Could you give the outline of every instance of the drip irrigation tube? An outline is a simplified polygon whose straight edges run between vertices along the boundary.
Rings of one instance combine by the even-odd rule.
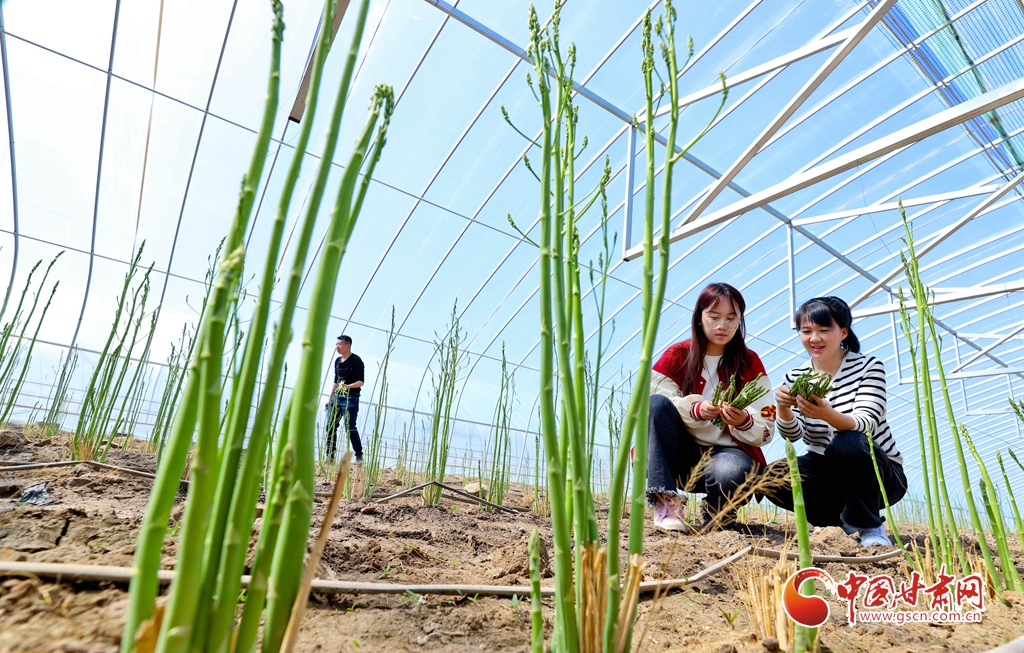
[[[119,472],[151,480],[155,478],[155,474],[146,471],[112,465],[92,460],[72,460],[55,462],[22,464],[5,461],[0,461],[0,472],[12,472],[27,471],[58,467],[73,466],[81,464],[85,464],[100,469]],[[184,479],[180,481],[182,489],[188,488],[190,481]]]
[[[530,597],[529,586],[421,585],[367,582],[313,580],[310,591],[323,594],[423,594],[468,596],[481,595],[508,597]],[[17,576],[22,575],[84,581],[105,581],[126,583],[130,581],[131,568],[123,567],[0,561],[0,576]],[[759,556],[778,558],[782,555],[780,551],[755,547],[747,547],[687,579],[645,582],[640,585],[641,594],[669,590],[697,582],[720,571],[748,554]],[[814,562],[875,562],[892,558],[901,554],[899,550],[882,555],[865,557],[816,556]],[[1024,636],[987,652],[992,653],[1024,653]],[[161,569],[158,573],[160,582],[166,584],[174,578],[175,572]],[[542,597],[554,596],[554,588],[541,588]],[[248,586],[250,576],[242,576],[242,586]]]
[[[403,594],[407,592],[438,595],[479,595],[509,597],[516,596],[527,597],[530,593],[530,586],[403,584],[355,581],[313,580],[311,592],[326,594]],[[85,581],[129,582],[132,568],[122,567],[51,563],[0,561],[0,576],[32,575],[51,578]],[[781,551],[748,546],[688,578],[643,582],[640,586],[641,593],[663,592],[693,584],[720,572],[747,555],[779,559]],[[866,557],[838,556],[814,556],[814,562],[844,562],[853,564],[879,562],[901,555],[898,550],[886,554]],[[173,570],[162,570],[157,573],[161,583],[168,583],[176,576]],[[541,589],[542,596],[549,597],[554,595],[554,587]],[[251,577],[247,575],[242,577],[242,585],[247,586]]]
[[[432,480],[415,486],[384,497],[377,500],[375,503],[382,503],[397,498],[411,494],[421,489],[432,486],[436,486],[442,489],[464,497],[471,503],[481,503],[497,509],[499,509],[517,514],[523,511],[520,509],[494,503],[466,491]],[[458,501],[455,497],[447,497],[449,498]]]
[[[28,472],[56,467],[73,467],[77,465],[83,465],[153,480],[158,476],[150,472],[93,461],[60,461],[53,463],[12,463],[0,460],[0,472]],[[378,499],[376,503],[381,504],[393,498],[409,494],[429,485],[436,485],[455,494],[441,494],[441,497],[463,504],[484,504],[491,507],[517,514],[522,512],[520,509],[494,504],[485,499],[460,489],[434,481],[430,481],[393,494],[374,494],[373,498]],[[331,496],[331,492],[313,492],[314,496],[324,497]],[[181,478],[181,491],[187,490],[189,481]]]
[[[1022,637],[996,648],[988,652],[990,653],[1024,653],[1024,637]]]

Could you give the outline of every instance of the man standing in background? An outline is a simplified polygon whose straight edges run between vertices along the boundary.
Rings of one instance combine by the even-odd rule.
[[[364,385],[364,364],[360,357],[352,352],[352,338],[346,335],[340,335],[337,340],[336,350],[339,355],[335,362],[335,373],[331,396],[328,406],[326,455],[333,462],[336,456],[336,445],[338,426],[344,421],[347,427],[357,466],[362,464],[362,446],[356,422],[358,412],[360,388]]]

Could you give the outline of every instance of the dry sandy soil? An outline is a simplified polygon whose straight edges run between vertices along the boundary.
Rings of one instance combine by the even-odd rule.
[[[523,586],[527,581],[526,539],[534,527],[549,541],[549,521],[528,512],[515,515],[485,511],[476,506],[444,501],[438,506],[423,506],[417,496],[380,504],[359,500],[341,504],[320,569],[322,578],[403,583],[464,583]],[[78,466],[17,473],[0,471],[0,559],[124,566],[131,564],[137,530],[148,497],[149,481],[115,472]],[[403,595],[314,595],[299,638],[298,651],[529,651],[529,602],[516,607],[510,599],[480,596]],[[23,577],[0,577],[0,652],[35,651],[116,652],[127,598],[125,586],[112,583],[69,582]],[[776,561],[748,557],[719,574],[657,598],[645,595],[640,604],[634,651],[678,651],[759,653],[772,650],[744,610],[739,579],[749,572],[766,575]],[[981,624],[945,625],[847,625],[845,604],[831,597],[831,618],[821,631],[822,651],[985,652],[1024,634],[1024,604],[1018,595],[1008,594],[1009,606],[990,600]],[[787,539],[786,525],[751,523],[747,533],[723,531],[701,536],[666,534],[648,528],[645,545],[647,579],[689,577],[750,544],[781,549]],[[811,538],[816,554],[868,555],[882,550],[868,551],[838,529],[829,529]],[[55,445],[22,444],[0,448],[0,461],[37,462],[59,459]],[[887,573],[898,579],[908,577],[904,562],[898,558],[879,564],[855,566],[838,563],[821,565],[836,579],[854,568],[867,575]],[[12,501],[26,485],[46,480],[53,504],[42,506],[25,505]],[[153,457],[135,452],[112,451],[108,463],[141,469],[153,469]],[[177,539],[168,538],[163,567],[172,569]],[[313,528],[319,530],[326,505],[316,504]],[[545,616],[549,630],[554,608],[545,600]],[[1019,548],[1013,548],[1019,565],[1024,561]]]

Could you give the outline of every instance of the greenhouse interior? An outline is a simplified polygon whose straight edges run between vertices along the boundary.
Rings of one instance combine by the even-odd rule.
[[[1,1],[0,38],[5,105],[0,111],[0,276],[8,274],[0,321],[0,651],[474,651],[587,652],[1024,651],[1024,416],[1024,96],[1024,3],[1020,0],[584,0],[261,0]]]

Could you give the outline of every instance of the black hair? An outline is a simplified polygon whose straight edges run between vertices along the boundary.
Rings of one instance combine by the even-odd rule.
[[[346,335],[340,335],[337,339],[338,341],[342,341],[350,345],[352,344],[352,338]]]
[[[844,349],[856,353],[860,353],[860,343],[852,328],[852,313],[850,307],[843,299],[833,296],[813,298],[803,303],[796,312],[794,319],[798,330],[806,321],[825,327],[834,326],[847,329],[847,337],[840,343]]]
[[[733,336],[725,346],[723,356],[718,365],[717,371],[719,379],[728,379],[734,375],[742,377],[750,367],[750,353],[744,342],[746,332],[744,315],[745,302],[739,290],[727,283],[710,283],[701,293],[692,313],[690,353],[686,362],[682,390],[690,395],[697,392],[696,388],[704,365],[704,359],[707,353],[708,339],[703,329],[702,322],[704,311],[714,309],[721,301],[729,300],[739,315],[739,323]]]

